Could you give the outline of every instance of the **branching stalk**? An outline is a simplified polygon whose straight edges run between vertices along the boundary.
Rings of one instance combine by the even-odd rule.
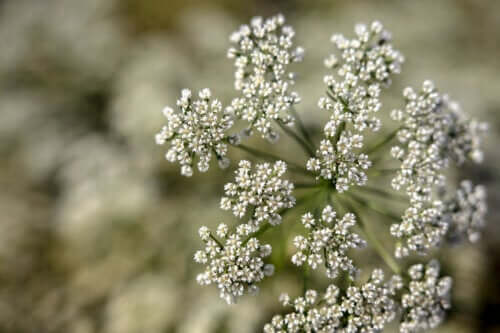
[[[296,134],[293,130],[289,128],[281,122],[280,121],[276,121],[282,130],[299,144],[306,153],[308,156],[312,157],[315,155],[314,150],[306,141]]]
[[[304,138],[313,149],[314,151],[315,149],[314,144],[309,134],[305,125],[301,119],[301,118],[294,106],[291,106],[290,110],[293,115],[297,121],[298,127]]]
[[[234,147],[244,151],[256,157],[262,158],[262,159],[275,162],[280,160],[286,163],[290,170],[293,171],[299,172],[303,174],[311,176],[313,174],[301,166],[293,162],[288,161],[276,155],[261,151],[245,145],[241,144],[235,145],[237,144],[230,144]]]
[[[360,216],[356,209],[348,202],[344,200],[339,201],[348,208],[352,213],[356,215],[357,221],[359,222],[359,226],[363,234],[369,243],[375,250],[379,256],[394,273],[400,275],[402,270],[399,265],[389,252],[385,248],[380,241],[376,238],[374,233],[368,229],[367,225],[364,221]]]
[[[369,209],[370,209],[375,212],[386,217],[388,217],[398,222],[401,220],[401,217],[391,212],[385,210],[377,205],[375,205],[371,202],[353,193],[349,193],[348,195],[352,200],[356,202],[360,205]]]

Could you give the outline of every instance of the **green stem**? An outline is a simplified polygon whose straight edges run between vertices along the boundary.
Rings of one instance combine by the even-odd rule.
[[[400,170],[399,168],[394,168],[390,169],[382,169],[374,170],[370,171],[371,175],[385,175],[390,174],[396,172]]]
[[[395,138],[398,132],[401,128],[397,128],[397,129],[390,133],[388,136],[381,140],[377,143],[364,151],[365,154],[369,154],[376,151],[382,147],[387,144]]]
[[[282,122],[278,120],[276,121],[282,130],[296,141],[308,155],[308,156],[313,157],[315,154],[313,148],[309,146],[309,144],[305,141],[292,130],[282,123]]]
[[[364,233],[371,245],[375,248],[377,252],[391,270],[396,274],[401,274],[401,269],[396,261],[392,256],[385,248],[379,240],[375,237],[373,233],[366,230],[366,226],[361,218],[357,215],[359,221],[361,226],[362,224],[362,229],[365,229]]]
[[[248,236],[247,237],[243,242],[242,245],[244,246],[251,238],[255,238],[266,232],[266,231],[272,227],[273,226],[269,223],[265,223],[265,224],[261,226],[258,230]]]
[[[301,118],[294,106],[291,106],[290,111],[291,109],[291,112],[297,121],[298,127],[303,136],[310,146],[314,149],[315,149],[314,144],[305,126],[305,125],[301,119]]]
[[[396,261],[392,256],[385,248],[380,241],[376,238],[374,233],[369,231],[367,225],[357,212],[355,208],[349,203],[341,199],[342,204],[346,206],[356,217],[361,230],[369,243],[375,250],[380,257],[386,264],[394,273],[399,275],[401,273],[401,269]]]
[[[315,183],[295,183],[294,186],[295,189],[302,189],[313,188],[321,186],[321,184]]]
[[[373,194],[381,198],[391,200],[396,200],[407,203],[408,202],[408,198],[402,195],[400,195],[396,193],[392,193],[374,187],[366,186],[362,186],[358,188],[355,188],[360,191],[367,192],[367,194]]]
[[[337,149],[337,144],[341,136],[341,135],[345,129],[346,125],[346,123],[344,122],[342,122],[337,130],[337,131],[333,140],[333,145],[335,148],[336,151]]]
[[[218,246],[222,249],[225,247],[223,245],[210,231],[209,236],[210,238],[216,242]]]
[[[302,173],[306,175],[311,175],[313,174],[301,166],[293,162],[288,161],[282,158],[269,153],[258,150],[248,146],[241,144],[237,144],[239,145],[232,144],[233,147],[237,148],[253,155],[260,158],[271,161],[276,161],[280,160],[286,163],[290,170],[292,171],[296,171]]]
[[[400,223],[401,217],[383,209],[369,201],[349,191],[348,195],[349,197],[360,205],[369,209],[370,209],[375,212],[386,217],[388,217]]]
[[[307,264],[305,263],[303,266],[303,294],[305,294],[307,290],[308,286],[309,274],[309,269]]]

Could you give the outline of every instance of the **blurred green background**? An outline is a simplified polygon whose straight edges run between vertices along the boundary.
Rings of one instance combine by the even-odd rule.
[[[68,332],[72,333],[193,332],[257,332],[278,308],[277,297],[281,291],[297,292],[299,287],[293,266],[278,264],[276,276],[264,283],[260,297],[246,297],[236,306],[229,307],[219,299],[215,287],[199,287],[193,278],[202,268],[192,263],[192,254],[202,245],[197,236],[198,226],[235,222],[231,216],[217,208],[222,186],[232,175],[213,167],[208,174],[196,174],[192,179],[180,178],[178,167],[163,160],[164,148],[155,146],[153,138],[164,122],[160,111],[165,104],[174,105],[180,89],[209,87],[227,104],[233,95],[233,63],[225,58],[229,34],[253,15],[271,15],[282,11],[297,31],[297,44],[306,47],[306,61],[297,68],[297,89],[303,100],[298,107],[310,128],[318,128],[325,116],[315,106],[323,91],[323,58],[334,50],[328,39],[334,31],[351,35],[354,23],[380,20],[393,33],[395,46],[407,56],[402,75],[396,78],[383,107],[386,111],[396,104],[402,88],[432,78],[443,91],[447,91],[473,116],[490,122],[490,131],[485,143],[485,162],[479,167],[460,169],[454,178],[466,177],[485,184],[489,191],[489,225],[480,244],[445,249],[441,256],[447,273],[455,277],[454,308],[440,332],[500,332],[500,228],[496,220],[500,210],[500,150],[497,143],[500,135],[500,1],[462,0],[379,1],[277,0],[245,1],[145,0],[0,0],[0,255],[0,332]],[[280,229],[267,237],[281,240],[272,261],[288,257],[293,249]],[[375,256],[360,257],[365,268],[379,264]],[[288,145],[280,151],[298,155],[295,145]],[[234,152],[233,159],[245,157]]]

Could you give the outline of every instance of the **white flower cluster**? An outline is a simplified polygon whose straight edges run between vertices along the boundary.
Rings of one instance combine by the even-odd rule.
[[[486,130],[486,124],[469,120],[462,112],[457,103],[450,101],[447,96],[440,95],[431,81],[424,81],[421,91],[417,93],[411,87],[405,88],[403,93],[405,100],[405,111],[394,110],[390,113],[393,119],[402,123],[398,136],[401,145],[394,146],[391,151],[392,156],[401,161],[401,168],[392,182],[393,188],[398,189],[405,187],[409,196],[412,201],[428,201],[432,193],[433,186],[443,184],[444,180],[443,170],[448,166],[451,160],[461,164],[467,159],[477,163],[481,162],[483,153],[480,149],[480,134]]]
[[[397,243],[395,253],[397,258],[408,256],[410,251],[423,254],[428,250],[436,247],[441,243],[445,236],[447,240],[455,242],[465,238],[472,242],[477,241],[480,237],[480,232],[484,227],[487,210],[486,195],[486,189],[480,185],[474,186],[470,180],[464,180],[454,194],[443,200],[435,200],[430,204],[415,202],[407,209],[402,217],[402,222],[391,225],[391,234],[396,237],[404,239],[405,243]]]
[[[400,144],[391,148],[392,156],[401,161],[401,166],[392,182],[393,189],[405,188],[411,204],[403,216],[401,223],[392,225],[391,232],[393,236],[405,239],[405,244],[399,243],[396,247],[396,257],[408,256],[411,250],[423,254],[429,249],[438,246],[446,234],[451,237],[468,232],[470,238],[478,238],[477,230],[482,227],[486,210],[484,187],[480,187],[477,193],[472,193],[472,185],[470,184],[457,191],[456,197],[444,202],[432,198],[436,188],[444,186],[445,179],[444,170],[453,160],[461,165],[466,159],[479,163],[482,159],[482,153],[480,149],[480,135],[486,128],[485,124],[470,120],[465,117],[456,103],[450,101],[448,97],[439,94],[431,81],[424,81],[421,92],[417,93],[411,88],[406,88],[403,93],[406,102],[404,111],[393,109],[391,116],[403,124],[397,133]]]
[[[336,55],[332,55],[324,61],[327,67],[338,68],[337,73],[341,80],[337,80],[331,75],[327,75],[324,79],[327,89],[327,97],[322,97],[318,104],[320,108],[330,112],[331,116],[324,128],[325,137],[316,153],[316,157],[311,158],[307,163],[307,169],[316,173],[321,177],[333,181],[338,192],[343,192],[351,186],[361,186],[366,183],[367,177],[365,172],[371,165],[367,155],[356,151],[363,147],[363,137],[362,132],[366,129],[377,131],[380,127],[380,120],[373,115],[382,107],[379,97],[382,85],[387,86],[391,83],[390,76],[399,73],[401,65],[404,59],[400,52],[394,49],[390,43],[390,35],[379,22],[373,22],[369,27],[363,24],[356,25],[356,39],[349,40],[340,35],[333,35],[332,40],[341,53],[342,63],[338,61]],[[352,124],[354,131],[346,131],[345,126]]]
[[[229,160],[226,156],[227,150],[227,145],[224,141],[226,131],[234,124],[231,115],[224,111],[221,102],[216,99],[211,100],[211,93],[209,89],[202,89],[199,93],[199,99],[193,100],[191,90],[184,89],[180,98],[177,102],[180,112],[175,111],[169,107],[163,108],[163,113],[168,122],[156,136],[156,143],[162,145],[168,142],[170,146],[165,156],[168,161],[173,162],[178,161],[181,166],[181,174],[185,176],[192,176],[194,160],[198,155],[197,167],[199,171],[204,172],[208,170],[212,154],[216,155],[220,168],[226,168],[229,164]]]
[[[285,25],[285,19],[281,14],[265,20],[259,16],[252,19],[250,25],[242,25],[239,30],[232,34],[230,39],[236,46],[228,49],[228,57],[235,59],[236,70],[235,75],[235,89],[242,92],[242,96],[234,99],[229,109],[239,118],[249,122],[249,130],[256,129],[264,137],[274,142],[278,134],[273,128],[272,121],[279,121],[286,125],[293,125],[294,119],[289,113],[290,107],[300,102],[300,98],[296,92],[290,91],[290,86],[294,84],[294,74],[287,71],[288,64],[302,61],[304,50],[300,47],[293,49],[293,39],[295,32],[291,27]]]
[[[444,277],[440,277],[440,266],[438,261],[432,259],[425,267],[422,264],[412,265],[408,271],[411,280],[408,287],[408,293],[403,294],[401,302],[404,312],[400,328],[400,333],[409,333],[432,329],[438,326],[444,319],[445,315],[445,311],[451,307],[450,300],[450,296],[452,284],[452,280],[449,276]]]
[[[356,185],[361,186],[365,184],[367,180],[367,176],[365,170],[371,166],[371,162],[366,154],[358,154],[354,149],[362,147],[362,143],[363,137],[358,134],[354,134],[350,131],[343,131],[336,145],[329,139],[322,139],[320,146],[316,153],[316,157],[310,158],[307,162],[306,166],[308,170],[318,173],[320,177],[330,180],[334,185],[337,191],[341,193],[348,190],[350,186]]]
[[[338,276],[339,271],[347,271],[352,279],[357,271],[352,261],[347,255],[347,250],[355,248],[361,248],[366,245],[365,241],[358,235],[350,231],[350,228],[355,225],[356,221],[355,215],[351,213],[347,213],[341,218],[336,218],[336,213],[331,206],[327,205],[323,210],[320,219],[315,219],[311,213],[307,213],[302,216],[302,222],[305,227],[310,230],[306,238],[300,235],[295,237],[294,244],[299,251],[291,257],[293,263],[300,266],[306,263],[313,269],[324,263],[329,278],[334,278]]]
[[[207,227],[201,227],[199,231],[199,235],[206,245],[205,249],[196,252],[194,258],[196,262],[207,265],[205,272],[201,273],[197,276],[197,281],[202,285],[216,284],[220,291],[220,296],[229,304],[235,303],[238,297],[242,296],[246,292],[253,294],[257,293],[259,289],[256,283],[260,282],[265,276],[271,276],[274,272],[274,265],[264,263],[264,258],[270,255],[272,249],[270,245],[266,244],[261,244],[258,239],[250,236],[250,230],[246,228],[238,228],[236,233],[230,235],[227,225],[221,224],[217,227],[216,235],[224,241],[222,242],[218,241],[211,233]]]
[[[452,240],[466,238],[471,242],[476,242],[480,237],[480,231],[484,228],[485,222],[485,216],[487,212],[486,195],[486,188],[480,185],[474,186],[470,180],[464,180],[461,183],[454,196],[444,202],[445,209],[449,215],[448,218],[450,225],[448,237]]]
[[[393,75],[400,73],[403,56],[390,44],[390,36],[378,21],[369,25],[357,24],[353,40],[336,34],[331,39],[341,55],[330,55],[325,61],[326,66],[335,70],[335,75],[327,75],[324,80],[327,87],[326,96],[319,100],[319,107],[331,113],[318,149],[305,165],[307,170],[295,165],[304,177],[313,175],[325,181],[296,185],[302,189],[315,188],[324,194],[347,191],[351,186],[363,186],[367,181],[366,171],[372,164],[367,154],[389,143],[396,136],[399,142],[391,150],[391,155],[402,163],[391,183],[395,190],[405,189],[410,202],[400,221],[391,226],[390,233],[398,239],[394,256],[401,258],[413,253],[425,254],[444,240],[468,239],[472,242],[478,239],[486,214],[486,190],[465,180],[451,196],[444,195],[445,170],[450,163],[481,162],[480,135],[487,125],[467,118],[456,103],[438,93],[431,81],[425,81],[420,92],[407,87],[403,93],[405,100],[404,110],[393,110],[390,116],[401,124],[393,134],[362,152],[365,131],[378,131],[382,124],[376,115],[381,108],[380,90],[389,86]],[[396,274],[386,281],[382,269],[373,270],[369,281],[356,283],[358,269],[348,254],[349,250],[365,247],[367,242],[351,230],[356,224],[357,205],[342,202],[350,211],[339,217],[330,204],[319,211],[306,213],[300,219],[307,233],[295,236],[293,243],[297,250],[290,260],[297,266],[307,265],[313,270],[325,268],[327,278],[334,279],[345,272],[347,287],[341,288],[331,284],[322,295],[312,289],[294,300],[284,293],[280,299],[283,305],[293,307],[290,313],[275,316],[264,328],[265,333],[283,332],[381,332],[397,315],[401,320],[400,333],[409,333],[433,328],[441,323],[450,304],[451,277],[441,277],[438,261],[410,266],[406,280]],[[184,90],[178,104],[180,113],[166,107],[164,113],[168,121],[156,138],[158,144],[171,143],[166,158],[180,163],[182,175],[191,176],[196,155],[199,171],[207,171],[213,153],[223,167],[228,165],[227,144],[238,145],[241,139],[254,131],[273,142],[278,136],[273,123],[281,127],[294,124],[293,107],[301,99],[290,89],[295,77],[288,69],[289,65],[302,59],[303,49],[293,47],[294,30],[285,25],[283,16],[279,15],[265,20],[258,16],[231,35],[233,45],[227,55],[236,62],[235,89],[242,93],[225,110],[206,88],[199,93],[199,99],[193,100],[190,91]],[[194,254],[194,260],[206,266],[197,279],[201,285],[216,284],[224,301],[231,304],[244,294],[257,292],[259,282],[274,272],[274,266],[264,262],[272,250],[270,244],[261,244],[257,237],[268,228],[281,223],[283,212],[295,206],[294,185],[283,177],[287,169],[285,162],[251,164],[249,160],[240,160],[234,180],[225,185],[220,207],[243,221],[230,231],[228,225],[220,224],[214,233],[202,226],[198,232],[206,247]],[[381,259],[397,274],[403,270],[372,234],[367,234]],[[390,209],[380,209],[363,198],[353,194],[349,197],[361,207],[392,217]],[[283,130],[310,151],[310,137],[301,122],[299,134]],[[225,134],[235,119],[247,121],[249,125],[240,133],[233,135]],[[242,149],[257,156],[268,158],[274,155],[239,145]],[[384,190],[368,189],[366,194],[393,195]],[[304,201],[314,197],[312,193],[303,197]]]
[[[255,166],[255,172],[252,172],[252,166],[250,162],[242,159],[239,163],[239,167],[235,172],[235,182],[228,183],[224,186],[225,196],[222,197],[220,205],[223,210],[231,210],[236,217],[243,218],[250,208],[251,214],[248,225],[254,232],[264,222],[268,222],[273,225],[279,224],[281,221],[280,210],[288,208],[292,208],[295,203],[295,199],[292,194],[294,187],[292,182],[282,178],[287,168],[286,163],[282,161],[278,161],[273,164],[267,163],[260,163]]]
[[[396,237],[404,240],[404,243],[398,242],[395,249],[395,255],[398,259],[409,255],[411,251],[421,254],[425,254],[428,249],[438,246],[448,230],[449,225],[443,217],[444,213],[443,205],[441,201],[435,200],[430,206],[420,202],[413,203],[410,207],[406,209],[402,217],[402,222],[392,224],[390,230],[391,234]]]
[[[264,332],[268,333],[289,332],[343,332],[347,333],[366,332],[380,332],[386,324],[394,319],[397,313],[397,303],[392,299],[397,290],[402,287],[402,281],[399,276],[395,276],[388,282],[384,283],[384,275],[382,270],[377,269],[372,272],[371,279],[359,287],[350,286],[345,295],[341,296],[339,288],[331,284],[326,290],[325,294],[320,297],[315,290],[308,290],[303,297],[299,297],[292,301],[288,295],[284,294],[280,298],[284,306],[292,306],[294,311],[283,316],[279,315],[274,316],[271,322],[265,325]]]

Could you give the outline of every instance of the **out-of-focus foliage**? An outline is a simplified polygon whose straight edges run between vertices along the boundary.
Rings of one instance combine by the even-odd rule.
[[[229,34],[251,15],[268,15],[283,10],[296,28],[298,43],[306,48],[305,62],[297,66],[297,89],[304,100],[298,107],[310,127],[317,127],[323,117],[315,105],[322,93],[323,59],[333,47],[327,42],[334,31],[349,31],[355,22],[377,19],[394,32],[394,42],[408,57],[402,77],[394,82],[393,97],[399,96],[404,81],[414,86],[428,77],[451,93],[468,113],[492,124],[486,142],[485,161],[480,169],[460,171],[488,186],[490,203],[489,226],[480,247],[454,248],[443,254],[444,269],[455,278],[454,309],[442,332],[492,332],[499,330],[500,294],[497,278],[500,273],[500,228],[496,222],[500,208],[500,151],[496,145],[500,137],[500,55],[499,1],[315,1],[262,1],[253,3],[228,1],[92,0],[0,0],[0,129],[0,332],[258,332],[278,307],[277,294],[284,289],[293,292],[295,267],[278,265],[275,279],[264,287],[270,291],[258,298],[245,297],[237,306],[227,306],[212,289],[199,287],[193,280],[199,268],[191,264],[194,251],[199,247],[196,231],[201,224],[212,226],[231,216],[218,208],[218,199],[229,174],[212,167],[208,174],[196,174],[192,179],[180,178],[175,166],[163,160],[163,151],[154,144],[154,135],[162,125],[161,107],[174,103],[181,88],[213,87],[214,93],[228,103],[232,92],[233,64],[225,58]],[[283,245],[272,256],[290,256],[292,247],[279,230],[269,235],[270,240]],[[396,101],[390,99],[384,105],[389,111]],[[293,215],[283,224],[287,229],[294,220]],[[369,267],[374,258],[363,258]]]

